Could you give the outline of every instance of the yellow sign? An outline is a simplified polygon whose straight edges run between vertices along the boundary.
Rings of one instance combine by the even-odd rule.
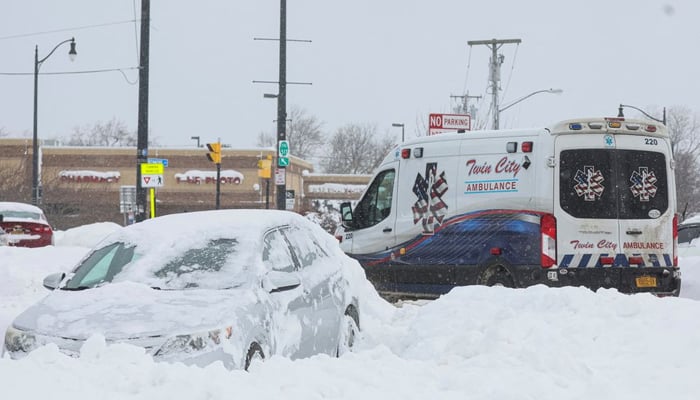
[[[162,175],[164,172],[164,165],[161,163],[142,163],[141,166],[141,174],[144,175]]]

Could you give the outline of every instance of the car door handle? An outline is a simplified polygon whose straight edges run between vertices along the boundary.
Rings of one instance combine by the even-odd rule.
[[[387,227],[382,230],[384,231],[382,232],[387,233],[392,231],[392,228]]]
[[[627,234],[632,235],[639,235],[643,233],[641,230],[635,229],[628,229],[626,232]]]

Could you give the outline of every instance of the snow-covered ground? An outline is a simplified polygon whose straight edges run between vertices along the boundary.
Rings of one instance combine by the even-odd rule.
[[[54,347],[43,347],[21,361],[0,358],[0,399],[240,399],[540,399],[700,399],[700,256],[700,252],[687,251],[681,259],[683,285],[680,298],[657,298],[650,295],[622,295],[612,290],[591,291],[581,288],[549,289],[541,286],[524,289],[473,287],[459,288],[433,302],[407,302],[395,308],[369,292],[362,316],[363,338],[356,352],[335,359],[324,355],[295,362],[279,357],[254,365],[250,372],[227,370],[217,364],[204,368],[155,363],[138,348],[122,345],[106,345],[101,337],[94,337],[84,346],[80,360],[64,356]],[[48,292],[40,285],[46,274],[70,269],[98,239],[117,227],[110,224],[95,224],[56,234],[56,246],[34,249],[0,247],[0,328],[3,332],[16,314]]]

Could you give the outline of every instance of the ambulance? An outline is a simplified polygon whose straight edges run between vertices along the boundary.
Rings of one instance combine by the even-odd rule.
[[[665,126],[650,121],[616,118],[589,118],[559,122],[547,128],[450,133],[413,139],[400,144],[384,159],[364,193],[353,209],[350,203],[340,205],[343,222],[336,234],[344,251],[361,262],[368,278],[386,298],[434,298],[462,285],[497,285],[516,288],[542,284],[553,287],[582,286],[592,289],[613,288],[624,293],[648,292],[661,296],[679,296],[681,279],[677,255],[678,217],[671,141]]]

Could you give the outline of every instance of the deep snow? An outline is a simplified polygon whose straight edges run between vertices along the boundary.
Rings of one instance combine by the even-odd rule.
[[[106,345],[101,337],[95,336],[84,346],[80,360],[64,356],[53,346],[41,348],[22,360],[0,359],[0,398],[107,399],[217,399],[251,398],[272,399],[585,399],[697,399],[700,395],[700,280],[700,252],[689,251],[681,259],[683,282],[680,298],[657,298],[650,295],[622,295],[612,290],[589,291],[583,288],[550,289],[541,286],[524,289],[469,287],[456,289],[436,301],[388,305],[368,289],[362,313],[363,340],[356,351],[337,359],[322,355],[294,362],[278,356],[253,366],[251,372],[229,371],[218,364],[203,368],[153,362],[141,349],[124,345]],[[3,332],[15,315],[48,293],[40,284],[46,274],[71,269],[97,240],[117,227],[110,224],[97,224],[57,233],[56,246],[34,249],[0,247],[0,328]]]

